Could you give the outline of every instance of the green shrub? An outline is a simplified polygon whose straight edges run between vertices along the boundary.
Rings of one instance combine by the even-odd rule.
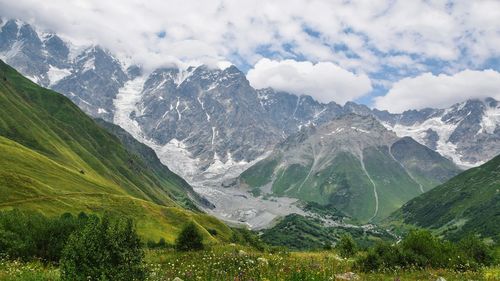
[[[203,250],[204,248],[202,235],[200,234],[195,224],[194,223],[190,223],[184,227],[176,241],[176,249],[179,251]]]
[[[351,257],[355,255],[357,251],[357,247],[356,243],[353,238],[349,235],[345,234],[341,236],[340,240],[337,245],[336,248],[341,256],[345,258],[347,258]]]
[[[86,280],[115,280],[119,281],[138,280],[144,280],[145,276],[145,271],[142,264],[144,254],[141,247],[139,238],[130,219],[112,219],[106,215],[100,220],[96,216],[91,217],[83,229],[71,235],[64,249],[61,261],[61,280],[81,281]]]
[[[216,229],[209,229],[207,230],[211,236],[216,236],[218,233]]]
[[[469,270],[477,270],[482,266],[492,264],[494,260],[492,250],[482,241],[476,237],[469,237],[456,244],[449,241],[439,239],[427,231],[419,230],[413,230],[398,244],[393,245],[385,244],[378,244],[368,250],[367,254],[359,258],[356,263],[357,267],[363,271],[369,271],[390,270],[400,268],[445,268],[462,271]]]
[[[493,264],[495,259],[494,257],[494,253],[493,249],[476,236],[471,235],[464,238],[459,242],[458,246],[470,259],[471,260],[479,265],[484,265],[488,266]]]
[[[233,234],[231,238],[231,242],[243,245],[249,246],[259,251],[263,251],[267,250],[268,246],[256,233],[252,231],[245,228],[233,228]]]
[[[172,245],[167,243],[164,238],[160,238],[158,242],[157,242],[150,240],[148,240],[147,244],[146,242],[146,246],[151,249],[163,249],[170,248],[174,247]]]
[[[0,212],[0,253],[15,259],[27,260],[34,259],[39,259],[45,262],[57,263],[61,256],[62,251],[71,233],[82,228],[86,221],[87,216],[83,214],[75,217],[68,213],[64,214],[58,218],[48,218],[39,213],[35,212],[20,211],[16,210]]]

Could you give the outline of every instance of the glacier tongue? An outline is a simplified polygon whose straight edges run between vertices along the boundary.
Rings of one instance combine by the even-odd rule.
[[[164,145],[159,145],[151,141],[147,141],[146,143],[155,150],[158,156],[162,163],[175,173],[183,177],[186,181],[192,185],[194,184],[193,179],[197,176],[202,172],[199,167],[201,166],[201,162],[199,159],[193,158],[190,152],[188,151],[186,146],[183,142],[176,139],[172,139],[171,141]]]
[[[120,126],[131,134],[140,141],[144,141],[144,136],[140,127],[138,123],[130,117],[131,113],[137,109],[136,105],[139,101],[141,97],[144,84],[146,80],[146,76],[142,77],[138,77],[134,79],[127,82],[119,91],[116,97],[113,101],[115,108],[115,113],[113,122]]]

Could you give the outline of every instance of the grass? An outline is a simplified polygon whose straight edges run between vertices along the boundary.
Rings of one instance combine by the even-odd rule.
[[[147,250],[145,265],[148,271],[147,281],[161,281],[172,280],[177,277],[185,281],[201,280],[206,281],[232,281],[237,280],[241,281],[260,280],[276,281],[280,280],[313,281],[340,280],[335,276],[349,272],[354,272],[359,276],[359,280],[393,281],[398,280],[426,280],[433,281],[440,277],[450,280],[478,280],[493,281],[500,280],[500,267],[485,268],[477,272],[456,272],[449,270],[416,269],[412,270],[375,273],[358,273],[353,266],[353,259],[342,259],[333,251],[313,252],[287,252],[267,253],[257,252],[251,249],[234,245],[226,245],[224,246],[216,246],[204,251],[183,253],[179,253],[172,250]],[[59,272],[57,268],[43,265],[38,262],[27,263],[0,261],[0,280],[20,280],[24,281],[53,280],[59,280]]]
[[[58,268],[52,266],[44,265],[43,263],[36,261],[25,263],[18,261],[11,261],[5,260],[0,258],[0,280],[5,281],[55,281],[60,280]]]

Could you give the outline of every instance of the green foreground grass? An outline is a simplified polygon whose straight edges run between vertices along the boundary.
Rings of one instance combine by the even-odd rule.
[[[219,245],[203,251],[180,253],[173,250],[146,250],[145,265],[148,271],[147,280],[154,281],[173,280],[177,277],[185,281],[198,280],[208,281],[237,280],[267,280],[271,281],[284,280],[310,281],[335,280],[342,280],[339,275],[349,272],[355,272],[361,280],[436,280],[439,276],[449,280],[500,280],[500,267],[488,267],[476,272],[457,272],[450,270],[420,270],[422,269],[394,271],[379,273],[359,273],[353,267],[355,262],[351,259],[342,259],[333,251],[315,252],[286,252],[264,253],[236,245]],[[17,261],[0,260],[0,280],[20,280],[24,281],[53,280],[59,280],[59,268],[51,266],[47,266],[37,262],[22,263]]]

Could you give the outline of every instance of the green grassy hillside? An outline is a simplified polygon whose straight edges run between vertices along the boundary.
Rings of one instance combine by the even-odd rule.
[[[401,223],[413,225],[420,227],[433,229],[437,233],[450,239],[457,240],[469,234],[479,234],[483,237],[495,239],[500,242],[500,155],[479,167],[468,170],[458,175],[447,182],[420,196],[408,202],[390,217],[390,221],[397,224]]]
[[[127,149],[118,138],[99,126],[68,99],[58,93],[42,88],[23,77],[12,68],[0,61],[0,195],[0,208],[14,208],[38,210],[48,215],[58,215],[65,211],[76,212],[82,211],[101,213],[105,211],[113,212],[133,217],[137,222],[139,231],[145,238],[158,240],[162,236],[171,242],[185,223],[192,219],[207,229],[212,228],[217,230],[218,238],[228,239],[232,233],[224,224],[213,218],[204,214],[185,210],[182,206],[189,205],[187,198],[189,189],[184,181],[169,171],[149,161],[144,156]],[[216,241],[206,231],[206,239]]]

